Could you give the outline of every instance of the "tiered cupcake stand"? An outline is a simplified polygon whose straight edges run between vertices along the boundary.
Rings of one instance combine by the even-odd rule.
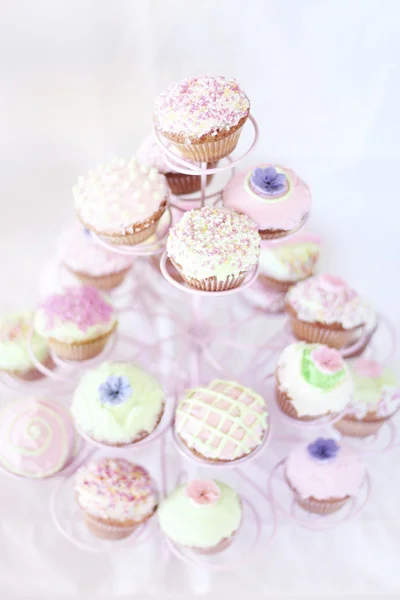
[[[215,570],[237,569],[254,560],[271,543],[281,517],[313,531],[322,531],[355,517],[367,503],[371,490],[371,479],[367,473],[358,497],[334,515],[321,517],[309,514],[298,506],[284,477],[284,458],[293,443],[328,432],[331,437],[340,436],[332,427],[334,419],[322,419],[311,423],[296,421],[283,414],[273,400],[274,368],[278,355],[293,338],[281,312],[283,295],[264,290],[257,279],[258,269],[254,269],[240,288],[219,292],[198,291],[188,287],[171,264],[165,249],[169,227],[187,210],[204,205],[221,203],[222,189],[208,194],[206,186],[207,174],[233,175],[236,165],[253,150],[258,138],[258,127],[254,118],[250,116],[247,127],[247,149],[236,158],[228,157],[209,170],[206,163],[197,166],[178,157],[157,133],[158,141],[168,163],[175,171],[201,176],[201,193],[187,197],[172,198],[170,206],[160,223],[154,238],[137,246],[114,247],[95,235],[98,243],[115,252],[133,257],[135,261],[130,278],[112,294],[120,319],[120,325],[100,357],[83,363],[69,363],[53,357],[56,369],[48,369],[38,361],[30,347],[32,361],[45,377],[37,382],[22,382],[3,375],[0,383],[12,394],[70,396],[82,372],[107,359],[136,361],[157,375],[163,384],[167,395],[166,411],[156,430],[142,441],[117,451],[85,439],[80,443],[74,460],[57,476],[50,501],[50,511],[55,525],[62,535],[79,548],[92,553],[100,553],[145,543],[160,534],[156,517],[125,540],[111,541],[95,538],[85,527],[73,494],[73,477],[78,467],[92,456],[122,454],[140,463],[148,455],[159,464],[161,496],[199,470],[221,478],[233,476],[243,502],[244,514],[243,522],[230,548],[217,555],[200,555],[179,547],[164,538],[165,558],[173,555],[185,564]],[[172,426],[175,405],[184,389],[208,382],[213,377],[235,379],[258,390],[269,402],[269,430],[260,447],[249,456],[223,466],[194,457],[175,435]],[[390,420],[373,438],[347,440],[363,453],[388,451],[400,444],[395,424]],[[389,362],[395,351],[396,341],[393,326],[383,316],[365,355],[379,355],[382,362]],[[62,266],[57,269],[58,285],[67,285]],[[182,457],[182,468],[174,472],[169,463]],[[348,355],[357,350],[357,345],[343,353]],[[357,342],[360,347],[366,340]]]

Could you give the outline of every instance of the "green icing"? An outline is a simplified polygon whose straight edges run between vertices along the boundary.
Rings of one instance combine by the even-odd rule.
[[[331,374],[321,371],[314,362],[310,355],[312,351],[317,347],[312,345],[312,347],[308,347],[303,350],[303,354],[301,366],[302,374],[305,380],[311,385],[325,391],[329,391],[338,385],[345,377],[345,368]]]

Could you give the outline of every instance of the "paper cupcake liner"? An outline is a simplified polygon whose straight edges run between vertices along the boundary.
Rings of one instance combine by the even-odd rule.
[[[98,520],[87,512],[83,512],[83,517],[86,527],[95,535],[103,539],[116,540],[125,538],[131,535],[140,523],[133,525],[124,525],[122,524],[118,526],[107,522]]]
[[[223,538],[217,545],[210,548],[206,548],[190,547],[192,551],[197,554],[206,555],[211,555],[216,554],[227,549],[231,545],[234,538],[236,531],[228,538]]]
[[[66,266],[69,272],[70,272],[84,285],[90,285],[95,287],[100,290],[110,290],[114,289],[123,283],[127,274],[130,270],[130,267],[126,269],[113,273],[105,275],[97,276],[93,276],[80,272],[75,271]]]
[[[249,456],[258,449],[259,446],[257,446],[248,453],[244,453],[236,458],[231,460],[227,459],[215,459],[205,456],[200,452],[193,448],[189,447],[185,440],[184,440],[180,434],[178,434],[179,438],[182,443],[187,449],[188,451],[196,457],[208,463],[219,464],[224,465],[235,462],[245,457]],[[267,430],[265,430],[262,439],[260,443],[261,444],[263,440],[265,435],[267,435]]]
[[[33,367],[25,371],[17,371],[7,370],[6,372],[11,376],[18,379],[25,381],[36,381],[46,376],[34,367]],[[55,365],[50,355],[49,354],[42,364],[45,368],[50,369],[54,369]]]
[[[276,387],[276,400],[279,406],[283,412],[292,418],[301,421],[314,421],[323,417],[330,415],[330,413],[328,413],[312,416],[298,416],[298,414],[292,403],[292,401],[288,394],[280,389],[278,380]]]
[[[261,273],[258,278],[260,282],[268,287],[274,291],[285,293],[297,282],[281,281],[265,275]]]
[[[390,417],[384,419],[378,420],[362,420],[350,419],[345,417],[333,425],[341,434],[346,436],[362,438],[370,436],[376,434],[382,426]]]
[[[342,329],[334,329],[326,328],[321,325],[314,323],[308,323],[300,320],[296,317],[290,314],[290,324],[294,335],[297,339],[311,343],[320,343],[336,349],[341,349],[350,344],[354,338],[355,329],[348,330]]]
[[[316,514],[322,515],[326,515],[334,513],[341,509],[348,501],[351,498],[348,496],[342,499],[337,499],[319,500],[312,498],[302,498],[296,492],[296,502],[304,509],[309,512]]]
[[[187,194],[195,193],[201,189],[201,177],[197,175],[192,175],[170,172],[165,174],[167,181],[168,185],[170,189],[171,193],[177,196]],[[206,181],[207,185],[210,183],[213,177],[213,173],[207,176]]]
[[[80,343],[67,343],[51,338],[49,340],[50,346],[58,358],[66,360],[77,361],[84,361],[98,356],[103,350],[111,334],[115,327],[109,332],[92,340],[91,340]]]
[[[172,144],[177,148],[179,152],[183,157],[195,162],[212,162],[217,161],[231,154],[236,147],[243,128],[243,124],[242,126],[223,138],[199,143],[186,144],[176,142],[171,139]]]
[[[186,283],[192,288],[204,291],[216,292],[225,291],[239,287],[244,281],[248,272],[249,271],[241,272],[237,276],[231,275],[227,277],[225,281],[218,281],[216,277],[211,277],[201,280],[194,278],[188,277],[183,274],[182,269],[176,262],[171,259],[174,265]]]

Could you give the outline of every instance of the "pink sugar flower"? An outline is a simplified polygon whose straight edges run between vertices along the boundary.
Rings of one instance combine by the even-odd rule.
[[[202,505],[210,505],[214,504],[219,500],[221,493],[220,489],[217,485],[213,480],[194,480],[188,484],[185,489],[185,492],[188,497],[197,504]]]
[[[348,287],[346,283],[341,277],[333,275],[327,274],[325,274],[320,276],[320,281],[323,283],[327,283],[336,288],[341,288]]]
[[[377,362],[372,360],[360,359],[354,363],[353,367],[356,372],[360,375],[366,377],[374,379],[381,377],[383,371],[383,367]]]
[[[337,350],[330,348],[324,345],[321,345],[312,351],[310,355],[315,364],[321,369],[331,374],[338,371],[343,367],[343,363],[342,358],[340,354]]]

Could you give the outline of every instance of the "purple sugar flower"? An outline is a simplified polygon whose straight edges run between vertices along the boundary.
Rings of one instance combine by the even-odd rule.
[[[254,169],[251,176],[251,183],[256,190],[264,194],[276,194],[285,191],[287,188],[287,181],[285,175],[282,173],[278,173],[274,167],[259,168]]]
[[[99,398],[101,403],[114,406],[122,403],[132,395],[132,388],[129,379],[124,376],[111,375],[107,377],[106,381],[99,386]]]
[[[318,438],[312,443],[307,446],[307,450],[311,457],[323,461],[331,459],[335,457],[340,448],[334,439],[330,439]]]

